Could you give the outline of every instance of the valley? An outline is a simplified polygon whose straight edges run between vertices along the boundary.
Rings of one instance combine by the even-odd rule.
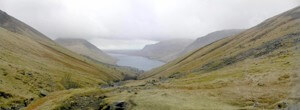
[[[248,29],[229,29],[212,32],[195,40],[187,39],[180,39],[162,40],[154,44],[145,45],[142,49],[134,51],[118,50],[120,51],[108,50],[103,51],[99,49],[102,45],[90,43],[88,40],[76,38],[58,38],[54,41],[25,23],[15,18],[3,11],[0,11],[0,110],[238,110],[258,110],[262,109],[295,110],[300,110],[300,5],[268,19]]]

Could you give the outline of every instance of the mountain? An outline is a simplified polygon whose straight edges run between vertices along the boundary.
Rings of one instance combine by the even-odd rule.
[[[171,60],[176,58],[177,57],[176,54],[181,51],[187,46],[191,43],[192,43],[193,40],[187,39],[173,39],[169,40],[161,41],[155,44],[146,45],[142,50],[137,53],[138,55],[146,57],[153,59],[159,60],[165,62],[171,61]]]
[[[228,30],[223,30],[210,33],[208,35],[201,37],[197,39],[192,43],[185,48],[182,52],[180,52],[178,56],[180,56],[193,51],[216,41],[224,38],[227,37],[235,35],[245,30],[241,29],[230,29]]]
[[[41,33],[29,26],[4,12],[0,10],[0,103],[0,109],[4,109],[6,107],[12,107],[9,109],[17,109],[25,106],[31,101],[40,97],[42,97],[52,92],[75,88],[86,87],[96,87],[102,84],[106,84],[113,81],[121,80],[125,77],[124,73],[113,67],[98,63],[90,59],[70,51],[62,47]]]
[[[160,84],[160,87],[167,89],[174,89],[198,91],[209,96],[220,100],[224,103],[237,107],[247,109],[278,109],[286,108],[295,109],[299,107],[300,87],[299,67],[300,63],[300,7],[298,7],[266,20],[254,27],[233,36],[227,37],[207,45],[179,58],[170,62],[163,66],[150,71],[139,77],[140,79],[159,80],[166,82]],[[191,91],[190,94],[196,94]]]
[[[89,42],[83,39],[66,39],[58,38],[60,39],[56,39],[55,42],[68,49],[74,52],[99,61],[105,63],[112,64],[116,64],[116,59],[108,55]]]

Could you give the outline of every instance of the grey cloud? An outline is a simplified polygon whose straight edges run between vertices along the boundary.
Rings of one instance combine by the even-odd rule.
[[[0,9],[5,11],[44,33],[53,39],[60,37],[67,38],[83,38],[89,40],[102,39],[106,39],[105,41],[112,43],[109,39],[134,40],[142,41],[145,40],[152,40],[156,41],[174,38],[192,38],[194,39],[216,30],[238,28],[249,28],[259,23],[268,18],[292,8],[300,5],[299,0],[0,0]]]

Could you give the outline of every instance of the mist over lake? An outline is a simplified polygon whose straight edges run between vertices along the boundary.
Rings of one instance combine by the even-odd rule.
[[[166,63],[160,61],[151,59],[144,57],[138,56],[134,56],[122,54],[114,54],[110,53],[108,54],[118,59],[117,64],[117,65],[122,66],[128,66],[140,69],[141,70],[147,71],[160,66]]]

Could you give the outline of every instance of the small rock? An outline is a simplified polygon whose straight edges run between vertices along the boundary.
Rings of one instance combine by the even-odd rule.
[[[112,110],[125,110],[126,108],[127,103],[123,101],[121,101],[113,103]]]
[[[99,99],[104,99],[108,97],[104,95],[103,96],[99,96]]]
[[[28,72],[27,74],[28,76],[32,76],[32,72]]]
[[[48,91],[44,90],[40,90],[40,94],[39,95],[40,97],[44,97],[48,95]]]
[[[167,96],[167,94],[165,93],[163,93],[162,96]]]
[[[3,92],[0,91],[0,97],[2,97],[6,99],[10,98],[11,96],[12,98],[12,95],[7,93]]]
[[[33,98],[28,99],[31,101],[32,101],[35,99]]]
[[[25,75],[25,71],[21,71],[20,74]]]
[[[259,83],[256,85],[260,86],[264,86],[266,84],[262,83]]]
[[[259,102],[255,101],[253,104],[253,107],[259,107]]]
[[[277,106],[279,109],[287,108],[288,104],[285,102],[280,102],[282,103],[278,103]]]

